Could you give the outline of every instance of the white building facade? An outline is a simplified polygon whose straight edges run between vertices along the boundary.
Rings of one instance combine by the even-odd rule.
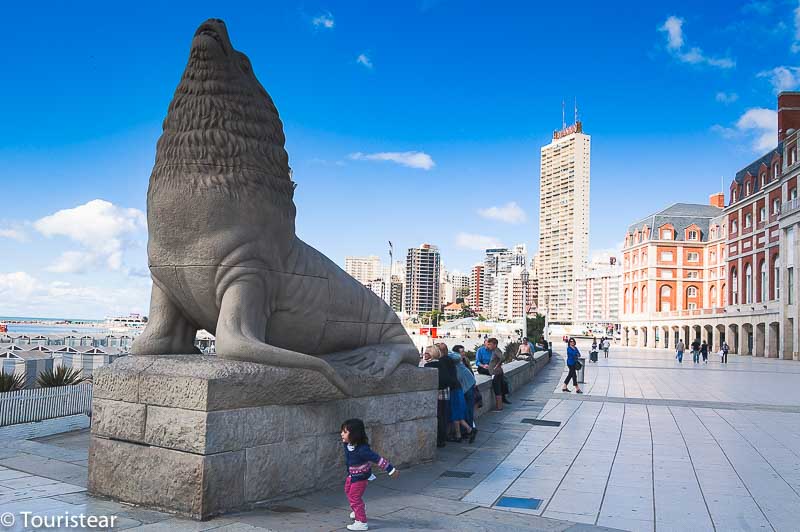
[[[591,137],[583,133],[581,121],[576,121],[573,125],[555,132],[551,143],[541,148],[540,178],[539,241],[538,259],[540,268],[538,282],[539,306],[547,311],[551,323],[574,323],[575,279],[588,260],[589,244],[590,149]]]

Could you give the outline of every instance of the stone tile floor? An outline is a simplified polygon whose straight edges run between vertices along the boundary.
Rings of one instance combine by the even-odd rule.
[[[405,470],[396,481],[381,474],[365,495],[372,530],[591,530],[612,529],[657,531],[800,530],[800,363],[732,356],[726,368],[713,358],[708,366],[678,365],[667,351],[615,348],[610,358],[588,366],[583,396],[559,392],[564,360],[558,354],[533,384],[515,391],[511,408],[479,418],[480,431],[475,445],[449,444],[434,462]],[[143,530],[343,530],[350,510],[340,486],[258,510],[229,515],[201,523],[88,496],[85,491],[88,432],[79,431],[30,439],[0,434],[0,504],[0,512],[13,512],[19,521],[9,530],[22,530],[19,513],[116,516],[116,528]],[[543,501],[536,510],[502,507],[501,497],[537,498]],[[531,419],[558,421],[560,426],[533,426]]]

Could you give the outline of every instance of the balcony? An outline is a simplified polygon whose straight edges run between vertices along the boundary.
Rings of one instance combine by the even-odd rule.
[[[800,198],[794,198],[789,201],[783,203],[781,208],[780,217],[784,217],[800,209]]]

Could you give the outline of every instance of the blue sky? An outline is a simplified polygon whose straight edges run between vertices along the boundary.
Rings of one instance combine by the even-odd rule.
[[[163,117],[186,61],[193,30],[209,16],[225,19],[235,48],[249,55],[256,73],[280,110],[297,187],[298,235],[341,264],[345,255],[385,255],[389,239],[398,251],[427,241],[440,247],[446,267],[463,271],[482,258],[481,243],[537,245],[539,150],[561,124],[561,99],[567,99],[568,116],[575,97],[587,132],[592,135],[591,247],[596,253],[616,249],[629,223],[674,202],[703,202],[737,171],[774,143],[776,92],[800,86],[800,13],[797,1],[729,2],[573,2],[569,4],[532,2],[464,2],[428,0],[401,2],[137,2],[134,7],[105,2],[35,4],[18,2],[6,7],[5,47],[0,62],[5,81],[0,87],[0,184],[3,200],[0,225],[0,314],[89,317],[147,309],[149,294],[146,267],[145,192]]]

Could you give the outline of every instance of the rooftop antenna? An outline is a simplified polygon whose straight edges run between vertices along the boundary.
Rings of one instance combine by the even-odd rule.
[[[562,130],[566,128],[565,117],[565,102],[563,98],[562,100]]]
[[[578,120],[578,112],[577,103],[577,99],[575,96],[574,105],[574,123],[577,124]]]

